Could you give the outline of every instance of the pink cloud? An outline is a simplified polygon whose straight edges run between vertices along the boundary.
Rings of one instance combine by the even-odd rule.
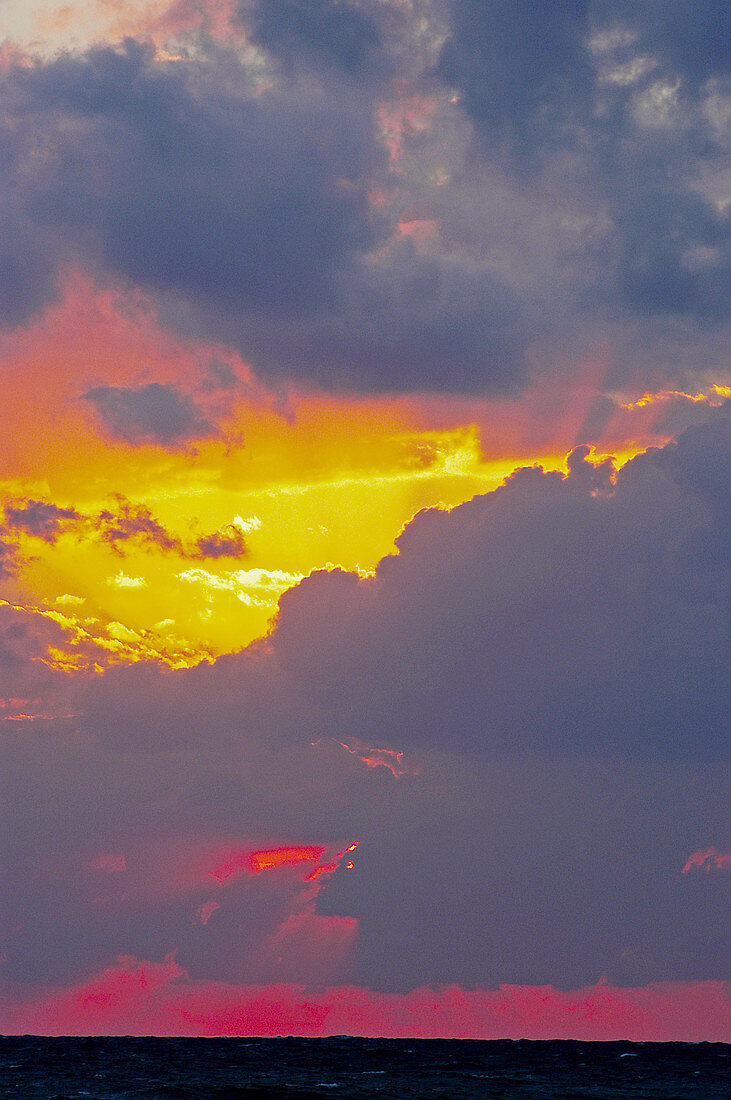
[[[250,985],[192,981],[170,955],[159,964],[124,957],[95,976],[73,987],[50,989],[4,1006],[5,1033],[68,1034],[249,1035],[303,1035],[354,1034],[390,1037],[442,1037],[668,1041],[728,1041],[731,1036],[731,1001],[728,984],[720,981],[658,983],[642,987],[620,988],[602,982],[565,993],[550,986],[503,986],[495,990],[465,990],[455,985],[438,988],[422,987],[407,993],[380,993],[359,986],[332,986],[316,993],[296,984]]]
[[[716,848],[710,847],[705,849],[695,851],[688,858],[682,870],[684,874],[694,869],[704,870],[708,872],[712,870],[731,871],[731,853],[721,853]]]

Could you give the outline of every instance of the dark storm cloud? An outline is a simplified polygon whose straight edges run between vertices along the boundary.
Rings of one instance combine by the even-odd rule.
[[[96,48],[83,58],[62,57],[54,62],[11,71],[4,80],[4,99],[16,122],[4,159],[8,183],[25,183],[24,213],[31,224],[39,224],[84,252],[91,250],[118,271],[148,286],[201,297],[228,309],[248,307],[275,312],[308,308],[331,292],[334,275],[353,249],[371,244],[374,239],[358,178],[376,156],[363,110],[266,92],[254,97],[244,69],[226,56],[197,64],[154,65],[151,50],[128,39],[123,50]]]
[[[277,57],[290,69],[341,70],[351,77],[360,77],[383,65],[381,39],[377,25],[369,13],[357,5],[346,2],[334,3],[330,0],[260,0],[254,4],[244,2],[239,6],[244,19],[249,15],[255,40]]]
[[[507,5],[498,0],[454,0],[450,7],[453,31],[442,52],[439,65],[441,77],[464,92],[467,109],[492,142],[508,138],[523,147],[523,153],[536,146],[565,139],[566,129],[590,109],[594,75],[586,47],[590,0],[574,0],[558,5],[549,0],[517,0]]]
[[[174,386],[157,383],[151,383],[137,387],[96,386],[82,396],[93,405],[111,434],[130,443],[156,443],[170,447],[217,435],[218,430],[201,412],[193,400]]]

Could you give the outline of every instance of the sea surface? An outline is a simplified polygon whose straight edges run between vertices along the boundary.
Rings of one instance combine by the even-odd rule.
[[[552,1041],[392,1040],[359,1038],[196,1039],[0,1037],[0,1097],[14,1100],[92,1098],[96,1100],[219,1098],[379,1098],[561,1098],[631,1098],[635,1100],[722,1100],[731,1097],[731,1045],[706,1044]]]

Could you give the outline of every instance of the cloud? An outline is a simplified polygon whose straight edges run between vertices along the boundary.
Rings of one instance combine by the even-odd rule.
[[[609,465],[592,466],[581,448],[574,452],[569,478],[535,469],[518,470],[501,489],[447,512],[431,510],[417,516],[397,540],[399,554],[383,559],[371,580],[342,573],[315,574],[284,594],[270,644],[278,658],[315,698],[332,695],[326,726],[316,730],[343,740],[343,732],[368,744],[388,714],[397,715],[419,743],[472,747],[488,744],[496,749],[558,747],[683,756],[721,752],[722,658],[726,644],[720,569],[727,541],[721,494],[727,473],[729,420],[725,415],[716,422],[687,430],[677,444],[639,456],[619,472],[613,492],[607,496]],[[315,630],[320,641],[316,652],[306,640]]]
[[[724,321],[724,289],[729,270],[729,236],[727,212],[699,184],[702,174],[717,172],[724,157],[724,139],[716,123],[712,103],[723,98],[724,63],[714,43],[725,14],[718,3],[707,4],[689,36],[683,33],[692,9],[689,5],[624,4],[621,0],[594,3],[584,0],[558,6],[547,2],[506,5],[478,0],[453,0],[452,31],[442,51],[439,68],[442,77],[459,90],[483,148],[483,160],[503,162],[530,188],[559,174],[571,180],[585,212],[564,213],[565,224],[579,229],[564,255],[575,275],[573,293],[587,306],[645,321],[650,317],[697,317],[712,325]]]
[[[194,401],[174,386],[151,383],[137,387],[96,386],[85,393],[82,398],[91,403],[112,435],[133,444],[154,443],[169,447],[179,446],[184,443],[218,435],[218,429],[203,416]]]
[[[359,112],[268,92],[257,97],[247,72],[226,54],[207,63],[156,65],[151,50],[128,38],[122,51],[99,47],[78,59],[67,55],[45,65],[10,71],[4,91],[22,129],[11,150],[15,172],[22,171],[23,142],[32,144],[43,127],[58,151],[72,143],[77,164],[48,157],[37,175],[25,210],[62,237],[65,232],[87,226],[97,251],[116,269],[144,285],[196,295],[229,309],[248,304],[266,311],[301,308],[326,289],[352,247],[372,241],[358,175],[373,156]],[[76,122],[73,139],[53,122],[53,116]]]
[[[438,62],[443,79],[462,90],[469,112],[494,143],[508,136],[524,154],[543,143],[555,143],[590,106],[593,74],[585,42],[589,27],[588,15],[591,4],[586,0],[575,0],[558,8],[548,0],[521,0],[506,7],[497,0],[456,0],[451,4],[452,30]]]
[[[13,530],[21,530],[27,534],[49,543],[54,543],[65,526],[82,519],[81,515],[73,508],[62,508],[50,502],[30,500],[5,505],[5,524]]]
[[[319,990],[283,983],[265,986],[194,982],[172,956],[159,963],[123,956],[82,983],[66,988],[55,988],[7,1007],[8,1034],[119,1035],[296,1035],[319,1036],[341,1034],[402,1038],[513,1038],[693,1042],[726,1040],[727,991],[720,982],[655,984],[644,988],[622,988],[603,983],[563,993],[548,987],[503,986],[498,992],[481,989],[465,990],[453,985],[436,989],[423,986],[404,995],[379,994],[366,988],[332,986]],[[411,1078],[418,1072],[418,1052],[398,1052],[399,1069]]]
[[[361,78],[374,68],[383,68],[383,45],[377,25],[370,12],[362,6],[348,2],[334,4],[329,0],[261,0],[253,5],[241,4],[241,10],[245,17],[248,9],[255,39],[260,45],[273,54],[289,69],[313,69],[320,72],[331,70],[340,71],[352,78]]]
[[[210,393],[233,390],[239,383],[239,377],[229,364],[213,358],[209,363],[204,377],[199,387],[202,392]]]
[[[148,544],[156,546],[163,551],[182,553],[182,544],[180,539],[170,534],[165,527],[154,518],[149,508],[142,504],[134,504],[120,494],[115,494],[115,510],[103,509],[95,519],[95,525],[104,540],[118,553],[124,554],[124,547],[127,543]]]
[[[164,553],[175,553],[185,560],[213,560],[226,558],[239,560],[247,554],[247,547],[243,532],[236,523],[197,538],[191,545],[172,533],[156,519],[149,508],[145,504],[131,502],[121,494],[113,494],[114,506],[100,511],[91,521],[94,528],[116,553],[125,556],[129,547],[153,546]],[[130,587],[144,583],[138,579],[127,577],[120,573],[114,580],[117,585]]]
[[[9,542],[4,538],[0,538],[0,577],[5,577],[12,574],[15,570],[16,566],[16,556],[18,548],[14,543]]]
[[[148,49],[128,39],[123,49],[95,48],[82,57],[64,56],[28,69],[11,69],[1,90],[15,127],[6,165],[6,180],[20,205],[25,235],[42,231],[48,240],[43,262],[56,268],[45,282],[56,285],[59,270],[73,260],[131,281],[158,295],[163,318],[185,331],[212,335],[237,347],[264,377],[304,378],[334,389],[471,391],[504,392],[519,383],[526,371],[525,348],[535,334],[536,309],[521,300],[500,277],[468,256],[419,256],[410,244],[393,239],[396,211],[380,211],[371,199],[373,188],[388,185],[387,153],[374,128],[375,85],[362,86],[352,72],[333,89],[326,71],[305,91],[299,79],[283,77],[260,94],[244,65],[220,51],[207,60],[160,64]],[[135,390],[98,386],[88,394],[114,433],[132,441],[151,440],[171,446],[211,431],[180,394],[150,386]],[[369,22],[358,10],[339,4],[335,21]],[[39,143],[55,152],[28,168]],[[40,305],[34,296],[18,319],[27,320]],[[312,30],[313,9],[309,4],[299,30]],[[262,25],[277,22],[272,5]],[[13,291],[21,303],[25,292],[20,285]]]
[[[50,653],[66,641],[63,628],[49,617],[27,611],[4,600],[0,600],[0,698],[18,700],[18,708],[26,711],[40,708],[49,713],[67,714],[71,695],[66,678],[51,667]]]
[[[232,524],[220,531],[198,538],[196,542],[196,552],[191,556],[206,559],[230,558],[237,559],[243,558],[247,553],[246,541],[242,532],[237,525]]]
[[[78,738],[37,736],[1,743],[2,774],[12,775],[13,859],[8,871],[7,927],[23,926],[7,945],[9,979],[75,981],[118,952],[159,959],[172,950],[196,980],[345,982],[402,994],[425,983],[549,985],[570,990],[605,976],[618,985],[708,980],[724,973],[728,875],[681,873],[689,853],[723,849],[728,791],[724,774],[727,635],[723,532],[728,514],[714,505],[728,460],[728,419],[720,414],[684,432],[676,443],[641,454],[615,474],[578,448],[569,475],[519,470],[500,488],[450,511],[420,512],[370,577],[337,570],[315,573],[284,593],[270,636],[237,653],[176,673],[143,663],[73,679]],[[240,857],[246,872],[254,852],[343,850],[355,840],[351,871],[342,864],[326,876],[309,910],[299,865],[257,875],[232,873],[220,886],[208,872]],[[97,882],[84,877],[99,852],[125,852],[126,873]],[[283,965],[276,970],[278,933],[290,920]],[[194,915],[213,899],[220,905],[205,927]],[[342,936],[346,921],[357,921],[358,937]],[[40,696],[35,679],[22,694]]]
[[[707,872],[716,871],[731,871],[731,853],[723,853],[712,847],[699,850],[690,855],[682,868],[684,874],[697,869]]]
[[[521,388],[533,369],[550,370],[588,344],[609,341],[617,350],[610,386],[631,381],[643,390],[723,367],[729,244],[722,175],[724,82],[715,36],[723,13],[715,2],[693,17],[693,33],[685,36],[675,7],[580,0],[569,4],[452,2],[418,7],[377,4],[255,0],[239,6],[239,20],[253,46],[240,53],[193,29],[175,63],[136,40],[9,69],[0,87],[5,108],[4,212],[12,230],[0,252],[11,326],[26,321],[57,295],[62,274],[71,263],[153,293],[164,321],[186,333],[224,341],[242,353],[262,379],[297,381],[343,391],[506,394]],[[179,391],[157,412],[149,407],[162,396],[98,387],[112,432],[175,447],[213,428]]]

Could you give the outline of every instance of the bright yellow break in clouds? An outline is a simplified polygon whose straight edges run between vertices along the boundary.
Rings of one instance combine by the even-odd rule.
[[[5,507],[39,500],[73,512],[46,541],[17,527],[4,537],[15,544],[16,571],[5,578],[3,596],[15,606],[47,615],[64,629],[66,641],[52,656],[55,663],[68,667],[150,658],[181,666],[242,648],[266,632],[282,592],[315,569],[337,566],[367,573],[392,549],[399,531],[421,508],[450,507],[499,485],[516,467],[539,463],[547,469],[562,469],[597,386],[589,377],[583,398],[573,377],[570,400],[536,391],[513,401],[336,397],[267,391],[231,349],[185,341],[161,330],[144,297],[92,290],[81,280],[70,280],[65,299],[28,328],[0,340],[5,376],[5,449],[0,455],[0,493]],[[97,385],[137,388],[155,381],[193,396],[218,427],[216,437],[165,448],[158,443],[115,440],[83,393]],[[601,446],[621,464],[647,443],[648,403],[633,411],[617,405],[617,426]],[[99,516],[141,507],[160,527],[168,543],[140,536],[110,541]],[[223,357],[236,375],[236,387],[226,395],[211,396],[201,386],[210,362]],[[201,554],[198,541],[214,534],[246,543],[246,552],[235,557]]]
[[[313,570],[333,565],[367,572],[393,548],[394,538],[409,519],[422,508],[437,505],[449,507],[498,485],[517,465],[514,459],[483,460],[476,431],[468,427],[439,432],[350,435],[342,448],[321,426],[317,434],[284,425],[278,437],[271,435],[227,454],[219,444],[199,445],[197,457],[185,453],[160,456],[150,446],[128,454],[127,478],[103,485],[99,469],[86,492],[81,462],[73,494],[66,471],[65,499],[53,501],[92,519],[68,525],[53,544],[23,536],[19,539],[24,563],[11,586],[13,599],[23,607],[43,610],[68,630],[73,641],[58,662],[73,665],[94,639],[109,659],[161,658],[176,666],[239,649],[265,633],[282,592]],[[94,526],[93,517],[115,505],[108,495],[94,493],[95,487],[124,494],[135,505],[142,504],[183,548],[165,550],[151,540],[131,539],[114,549]],[[193,548],[199,537],[234,527],[242,532],[248,549],[241,559],[196,557]],[[547,466],[560,466],[562,456],[547,456]],[[19,488],[6,482],[6,497]],[[342,416],[333,421],[342,430]]]

